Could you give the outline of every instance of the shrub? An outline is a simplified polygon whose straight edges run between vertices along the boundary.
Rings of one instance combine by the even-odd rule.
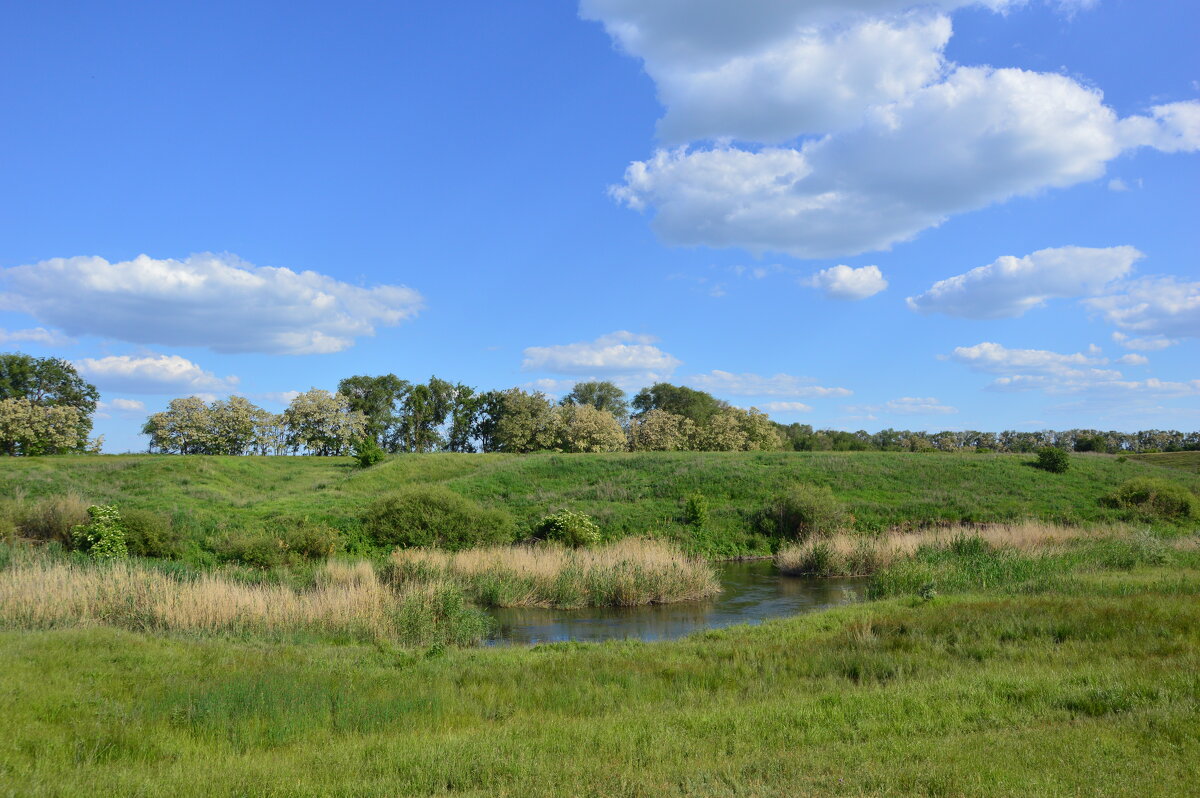
[[[702,494],[697,493],[689,496],[686,501],[683,513],[683,521],[686,525],[698,528],[702,528],[707,525],[709,517],[709,509],[706,497]]]
[[[339,532],[323,523],[312,522],[305,518],[290,523],[280,532],[280,539],[288,552],[306,559],[326,559],[336,552],[339,542]]]
[[[359,467],[365,469],[382,461],[386,458],[386,453],[377,444],[374,440],[368,439],[354,444],[353,455],[356,460]]]
[[[260,531],[230,530],[210,544],[219,561],[238,563],[256,568],[269,569],[282,565],[287,558],[286,544],[279,537]]]
[[[1068,454],[1066,450],[1053,447],[1042,447],[1037,453],[1036,467],[1052,473],[1062,473],[1067,471],[1070,463]]]
[[[1147,520],[1184,521],[1200,517],[1200,499],[1184,486],[1158,478],[1138,477],[1127,481],[1100,501],[1103,505],[1127,511],[1132,515]]]
[[[72,541],[76,548],[87,552],[96,559],[119,559],[128,556],[124,530],[121,524],[121,517],[116,507],[107,505],[92,505],[86,510],[90,518],[90,523],[75,526],[72,530]]]
[[[170,520],[153,512],[137,509],[126,509],[121,511],[121,524],[124,530],[126,546],[129,554],[133,556],[161,558],[176,558],[179,553],[179,536],[174,530]]]
[[[56,541],[67,547],[73,544],[72,530],[77,526],[89,523],[89,503],[76,493],[66,493],[43,499],[23,513],[18,525],[20,533],[27,537],[47,541]]]
[[[803,540],[814,535],[828,535],[851,524],[853,520],[842,503],[833,494],[829,487],[805,484],[798,484],[779,496],[759,515],[759,526],[765,533],[790,539]]]
[[[377,547],[438,547],[455,550],[488,544],[510,543],[515,538],[515,522],[507,512],[482,506],[442,486],[412,486],[377,501],[368,508],[362,519],[364,531]]]
[[[557,513],[544,517],[534,528],[534,538],[550,542],[554,542],[573,547],[591,546],[599,543],[601,538],[599,526],[586,514],[568,510],[563,510]]]

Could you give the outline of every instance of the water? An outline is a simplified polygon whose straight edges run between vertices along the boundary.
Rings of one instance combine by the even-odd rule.
[[[605,607],[564,610],[532,608],[499,608],[491,611],[500,625],[487,644],[526,644],[572,640],[590,642],[630,638],[650,641],[676,638],[698,631],[795,615],[855,601],[864,592],[866,580],[861,578],[823,579],[781,576],[770,560],[718,563],[718,573],[723,589],[721,595],[709,600],[627,608]]]

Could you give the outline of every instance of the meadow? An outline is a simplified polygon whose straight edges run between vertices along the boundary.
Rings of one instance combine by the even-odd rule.
[[[1,464],[10,542],[0,546],[0,708],[8,733],[0,738],[0,793],[14,795],[137,795],[828,796],[1187,795],[1200,778],[1200,530],[1194,510],[1200,481],[1184,458],[1075,456],[1067,474],[1044,473],[1013,455],[751,454],[732,455],[411,456],[363,471],[329,458],[116,457],[9,460]],[[685,551],[714,555],[771,553],[784,573],[870,575],[864,602],[831,610],[661,642],[561,643],[493,648],[473,646],[487,631],[482,606],[574,606],[693,598],[713,589],[710,570]],[[597,518],[604,541],[581,549],[535,543],[452,550],[416,547],[385,552],[370,548],[370,503],[414,484],[433,485],[511,518],[518,538],[547,513],[569,507]],[[53,529],[52,504],[68,495],[165,517],[185,544],[182,557],[100,561],[16,534],[34,519]],[[204,542],[232,533],[281,534],[288,524],[333,529],[341,547],[366,553],[302,558],[266,566],[206,559]],[[762,517],[790,487],[808,480],[837,501],[839,528],[791,541],[762,530]],[[704,495],[707,513],[688,509]]]

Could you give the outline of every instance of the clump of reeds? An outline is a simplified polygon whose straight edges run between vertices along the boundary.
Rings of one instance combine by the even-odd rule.
[[[721,590],[715,572],[706,562],[686,556],[680,549],[663,542],[639,539],[627,539],[604,546],[575,549],[548,545],[491,547],[450,553],[432,549],[397,550],[391,557],[390,577],[402,585],[448,578],[460,586],[476,601],[484,606],[573,608],[587,606],[628,606],[696,600],[714,595]]]
[[[125,562],[98,564],[53,562],[46,557],[17,557],[0,574],[0,627],[34,629],[82,626],[113,626],[136,631],[280,638],[306,636],[364,641],[393,640],[413,644],[436,642],[462,644],[477,642],[489,630],[487,617],[467,605],[460,589],[443,579],[395,589],[379,580],[370,564],[329,563],[311,589],[299,590],[281,585],[254,585],[237,583],[217,574],[179,576]]]
[[[914,555],[921,547],[945,547],[962,540],[977,540],[988,546],[1028,552],[1045,549],[1077,539],[1102,537],[1113,532],[1108,529],[1088,529],[1037,522],[989,525],[984,527],[954,526],[880,535],[875,537],[841,534],[824,537],[814,537],[782,549],[775,557],[776,564],[782,573],[790,575],[845,576],[867,575]]]

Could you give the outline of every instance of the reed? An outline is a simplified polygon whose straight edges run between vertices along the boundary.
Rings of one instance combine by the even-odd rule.
[[[445,580],[430,580],[396,589],[380,581],[370,563],[328,563],[318,575],[316,586],[302,591],[283,585],[242,584],[212,573],[180,576],[126,562],[99,564],[59,562],[27,553],[17,556],[0,574],[0,627],[15,629],[109,626],[144,632],[265,637],[275,639],[312,636],[355,641],[393,640],[409,644],[443,643],[466,644],[477,642],[488,630],[487,618],[467,606],[460,590]]]
[[[462,587],[477,603],[487,606],[573,608],[587,606],[628,606],[696,600],[714,595],[721,590],[713,568],[704,561],[689,557],[673,545],[653,540],[627,539],[597,548],[575,549],[544,545],[481,548],[455,552],[426,549],[397,550],[391,557],[389,572],[393,580],[400,585],[418,584],[432,580],[449,580]]]
[[[1063,544],[1084,539],[1099,539],[1128,532],[1124,527],[1112,526],[1087,528],[1066,526],[1037,522],[980,526],[964,526],[956,525],[911,532],[900,532],[872,537],[852,534],[839,534],[822,538],[812,538],[781,550],[775,557],[776,565],[783,574],[793,575],[842,576],[868,575],[915,555],[922,548],[949,547],[957,541],[979,540],[987,546],[1025,552],[1042,551]]]

